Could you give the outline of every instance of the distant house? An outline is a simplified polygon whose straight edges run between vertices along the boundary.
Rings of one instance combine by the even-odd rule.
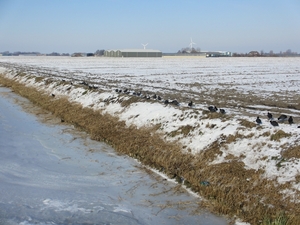
[[[86,53],[74,53],[70,56],[73,57],[86,57]]]
[[[260,53],[257,51],[250,51],[248,54],[249,57],[255,57],[260,56]]]
[[[121,50],[105,50],[104,52],[104,56],[107,57],[162,57],[162,52],[158,50],[146,49],[123,49]]]

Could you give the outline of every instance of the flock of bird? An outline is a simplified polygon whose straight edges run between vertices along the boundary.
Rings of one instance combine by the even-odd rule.
[[[275,127],[284,122],[287,120],[291,126],[294,122],[292,115],[288,117],[287,115],[283,114],[278,117],[277,122],[273,117],[273,115],[269,112],[268,111],[267,116],[271,125]],[[155,99],[160,101],[162,100],[161,96],[155,94],[151,96],[149,95],[144,95],[139,91],[140,92],[135,92],[135,91],[131,93],[128,89],[120,90],[122,89],[115,89],[115,92],[120,93],[131,94],[137,96],[142,96],[146,99]],[[208,110],[211,112],[216,112],[218,111],[218,109],[221,114],[225,114],[226,113],[225,109],[219,109],[215,106],[208,106]],[[169,105],[167,104],[172,104],[179,107],[180,103],[176,100],[170,100],[166,99],[163,104]],[[84,81],[79,84],[81,84],[89,87],[89,89],[97,89],[97,87],[93,85],[92,86],[88,84],[88,83]],[[260,125],[262,124],[262,120],[257,115],[256,122],[259,126]],[[194,104],[192,100],[188,103],[188,107],[193,107]],[[52,97],[55,97],[54,93],[53,95],[52,93]],[[300,128],[300,126],[297,127]]]
[[[217,112],[218,110],[218,108],[215,106],[209,106],[208,109],[210,112]],[[219,111],[220,113],[225,114],[226,113],[225,109],[219,109]]]
[[[132,95],[141,97],[142,96],[146,99],[155,99],[161,101],[162,99],[162,97],[158,95],[154,94],[152,96],[145,94],[147,95],[143,95],[139,90],[139,92],[135,92],[135,91],[131,93],[128,89],[120,90],[122,89],[115,89],[115,92],[119,93],[132,94]],[[178,106],[181,104],[175,99],[176,100],[172,100],[166,99],[165,101],[164,99],[164,104],[168,105],[169,104],[176,105],[174,106]],[[211,112],[217,112],[218,110],[218,108],[215,106],[209,106],[208,109]],[[188,107],[193,107],[194,105],[193,101],[191,101],[188,103]],[[220,113],[224,114],[226,113],[225,109],[220,109]]]
[[[284,114],[280,115],[277,119],[277,122],[273,117],[273,115],[269,112],[268,111],[267,116],[269,120],[271,125],[275,127],[280,125],[278,124],[281,123],[282,123],[286,121],[286,119],[291,126],[294,122],[292,115],[291,117],[290,115],[288,119],[288,116]],[[258,115],[257,117],[256,122],[258,124],[262,124],[262,122]],[[300,126],[297,127],[300,128]]]
[[[128,89],[120,90],[122,89],[115,89],[115,92],[120,93],[130,94],[141,97],[142,96],[146,99],[155,99],[160,101],[162,100],[161,96],[155,94],[151,96],[146,94],[147,95],[143,95],[139,90],[139,92],[135,92],[135,91],[131,93]],[[211,112],[217,112],[219,110],[219,111],[221,114],[225,114],[226,113],[225,109],[218,109],[216,106],[209,106],[208,109]],[[164,99],[164,104],[168,105],[169,104],[176,105],[174,106],[178,106],[181,104],[176,100],[172,100],[166,99],[165,101]],[[193,101],[189,101],[191,102],[188,102],[188,107],[192,107],[194,106],[194,102]]]
[[[290,125],[294,123],[293,117],[291,116],[288,117],[287,115],[283,114],[279,116],[277,122],[273,117],[273,115],[269,112],[268,111],[267,116],[271,125],[275,127],[280,125],[278,124],[286,121],[287,120]],[[140,92],[132,92],[132,93],[126,89],[122,91],[121,89],[115,89],[116,92],[119,93],[131,94],[137,96],[142,96],[146,99],[154,99],[161,100],[163,99],[159,96],[155,94],[151,96],[149,95],[142,95],[142,93]],[[225,114],[226,113],[225,109],[218,109],[216,106],[208,106],[208,110],[211,112],[216,112],[219,110],[219,111],[221,114]],[[172,104],[176,106],[178,106],[180,105],[178,101],[176,100],[168,100],[168,99],[164,101],[164,104]],[[262,120],[257,115],[256,122],[258,125],[262,124]],[[193,101],[191,101],[188,103],[188,107],[193,107],[194,105]],[[300,126],[297,127],[300,128]]]

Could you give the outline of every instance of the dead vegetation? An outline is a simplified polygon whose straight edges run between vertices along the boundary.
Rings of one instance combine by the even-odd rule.
[[[256,127],[256,124],[254,122],[248,121],[244,119],[241,119],[240,122],[241,125],[247,128],[252,128]]]
[[[140,102],[139,101],[140,98],[136,97],[137,96],[133,96],[131,97],[130,98],[123,101],[122,100],[121,106],[123,107],[127,107],[134,103]]]
[[[71,103],[65,98],[53,98],[47,94],[39,92],[36,89],[27,87],[11,80],[6,79],[0,76],[0,83],[10,88],[19,94],[27,98],[37,105],[49,111],[66,122],[74,125],[79,129],[88,132],[94,140],[103,141],[109,144],[117,151],[130,156],[139,160],[144,164],[162,171],[170,177],[175,179],[195,192],[204,197],[207,201],[200,201],[199,205],[210,208],[214,212],[224,214],[230,217],[236,216],[252,224],[271,224],[283,215],[287,220],[286,224],[299,224],[300,218],[300,208],[298,203],[292,201],[289,197],[283,198],[283,194],[279,192],[280,188],[274,181],[262,178],[262,171],[258,171],[249,169],[245,170],[244,164],[231,155],[230,162],[218,164],[209,164],[219,155],[223,153],[219,149],[226,144],[234,142],[239,138],[243,138],[243,135],[239,133],[225,137],[225,143],[216,141],[205,150],[198,154],[194,155],[182,152],[180,146],[175,143],[167,143],[156,133],[152,131],[158,128],[153,129],[145,128],[138,129],[133,126],[126,127],[125,122],[121,121],[117,118],[107,114],[103,114],[90,108],[84,108],[78,104]],[[193,130],[192,126],[187,125],[180,128],[178,132],[186,135]],[[297,156],[298,147],[290,149],[283,153],[284,157],[295,155]],[[248,121],[242,120],[240,125],[250,128],[256,127],[254,123]],[[287,134],[281,132],[273,139],[276,140],[282,138]],[[130,104],[137,100],[132,100],[123,104]],[[216,114],[218,117],[223,115]]]
[[[290,158],[295,158],[300,159],[300,146],[298,145],[296,146],[294,146],[290,147],[282,152],[281,155],[285,158],[292,159]]]
[[[194,130],[194,127],[190,125],[184,125],[186,126],[182,126],[177,129],[177,130],[170,132],[170,134],[168,134],[172,137],[176,137],[174,136],[180,135],[187,136],[190,132]]]
[[[289,134],[284,132],[285,131],[280,130],[279,129],[276,133],[271,135],[270,139],[273,141],[278,141],[282,138],[288,137],[292,135]]]

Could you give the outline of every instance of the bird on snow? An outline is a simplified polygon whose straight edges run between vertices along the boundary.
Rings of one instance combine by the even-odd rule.
[[[219,109],[215,106],[209,106],[208,108],[210,112],[215,112]]]
[[[220,113],[225,114],[225,112],[226,114],[225,109],[220,109]]]
[[[290,125],[293,124],[293,117],[291,115],[288,120],[288,121]]]
[[[287,115],[282,114],[282,116],[281,114],[278,118],[278,121],[281,122],[285,121],[287,119]]]
[[[272,120],[273,119],[273,115],[272,114],[268,112],[268,114],[267,115],[269,120]]]
[[[191,100],[188,104],[189,107],[192,107],[193,106],[193,102]]]
[[[261,119],[257,116],[256,123],[258,124],[262,124],[262,123]]]
[[[172,100],[171,104],[178,106],[179,104],[180,103],[176,100]]]
[[[275,126],[279,126],[277,122],[272,120],[270,121],[271,125]]]

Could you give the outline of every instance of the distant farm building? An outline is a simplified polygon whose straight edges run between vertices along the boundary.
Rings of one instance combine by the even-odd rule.
[[[231,57],[232,55],[232,53],[227,51],[203,51],[206,53],[206,57]]]
[[[146,49],[123,49],[121,50],[108,50],[104,51],[104,56],[107,57],[162,57],[162,52],[158,50]]]

